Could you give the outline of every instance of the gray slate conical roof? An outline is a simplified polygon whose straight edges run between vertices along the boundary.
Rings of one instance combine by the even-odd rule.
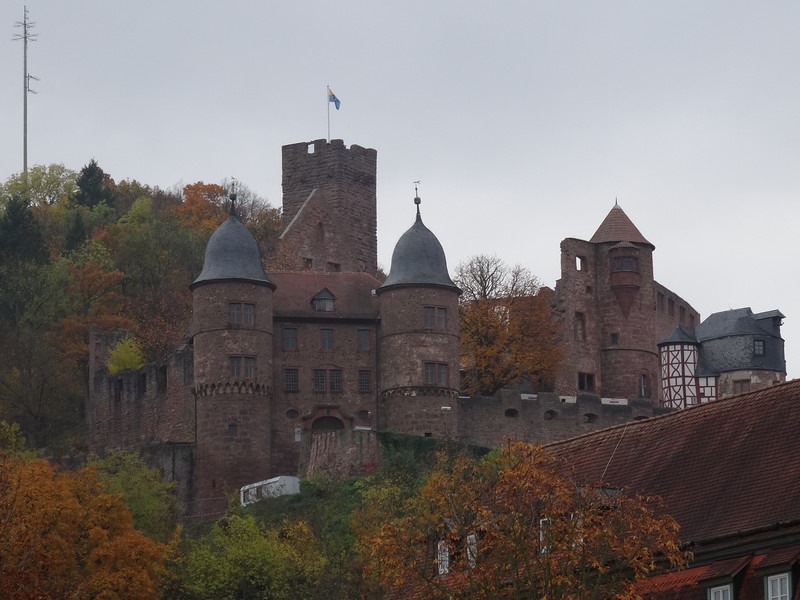
[[[256,239],[250,231],[235,214],[231,214],[215,231],[210,238],[206,247],[203,269],[198,277],[191,285],[191,289],[201,284],[225,280],[247,281],[264,285],[275,288],[274,284],[270,281],[262,267],[260,252]]]
[[[415,223],[401,236],[396,245],[392,257],[390,272],[386,280],[378,290],[379,293],[392,286],[414,286],[425,285],[451,288],[455,291],[460,291],[450,278],[447,267],[445,254],[440,242],[432,232],[424,225],[418,209]]]

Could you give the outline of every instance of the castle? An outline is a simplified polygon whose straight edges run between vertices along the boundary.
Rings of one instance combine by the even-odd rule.
[[[304,271],[265,273],[256,240],[235,213],[235,207],[208,241],[202,272],[191,285],[193,312],[188,342],[163,362],[109,376],[105,365],[111,336],[94,331],[90,347],[88,426],[93,451],[119,447],[140,449],[175,482],[192,515],[213,514],[225,508],[227,494],[243,485],[281,474],[296,474],[318,433],[337,432],[349,440],[350,472],[362,472],[374,451],[367,442],[375,431],[394,431],[496,447],[508,438],[546,442],[663,413],[658,341],[663,340],[668,363],[682,374],[665,380],[672,404],[691,403],[686,394],[690,377],[713,378],[713,365],[700,368],[696,357],[705,343],[696,310],[653,279],[652,246],[616,205],[590,241],[562,241],[562,276],[555,287],[554,308],[563,325],[566,359],[554,392],[524,393],[506,389],[491,398],[459,396],[458,289],[450,278],[441,242],[423,223],[419,197],[412,225],[396,243],[387,279],[377,280],[376,151],[337,141],[318,140],[283,147],[283,245],[303,261]],[[771,353],[764,382],[781,379],[778,312],[757,316],[756,320],[772,324]],[[685,335],[677,339],[668,335],[677,326]]]

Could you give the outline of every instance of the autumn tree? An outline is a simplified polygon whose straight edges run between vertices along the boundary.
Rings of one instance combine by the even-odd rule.
[[[657,566],[682,567],[687,557],[680,548],[677,536],[678,524],[670,517],[660,513],[657,500],[603,487],[581,487],[559,474],[553,461],[540,446],[516,442],[478,462],[464,457],[443,459],[416,496],[364,528],[359,546],[365,558],[365,575],[380,582],[390,597],[497,599],[509,598],[569,598],[575,600],[633,599],[635,582],[657,571]]]
[[[461,360],[465,375],[463,390],[471,394],[491,395],[506,385],[528,379],[536,389],[548,386],[554,378],[563,352],[556,344],[557,325],[551,311],[548,291],[542,288],[538,279],[526,268],[518,265],[510,267],[496,256],[478,255],[458,265],[454,280],[463,292],[460,301]]]
[[[77,173],[61,164],[51,164],[49,165],[35,165],[28,169],[27,176],[20,172],[9,177],[4,184],[0,184],[0,197],[4,194],[24,198],[34,207],[44,207],[54,205],[61,202],[67,202],[75,195]]]
[[[45,460],[27,460],[0,451],[0,597],[12,599],[56,598],[124,600],[152,600],[160,597],[160,580],[167,547],[150,539],[133,528],[131,515],[118,494],[106,494],[93,468],[76,471],[59,471]]]
[[[106,174],[93,158],[89,163],[82,168],[76,179],[76,183],[77,189],[74,196],[75,203],[90,208],[94,207],[101,203],[104,203],[111,207],[113,203],[113,195],[114,183],[110,176]]]

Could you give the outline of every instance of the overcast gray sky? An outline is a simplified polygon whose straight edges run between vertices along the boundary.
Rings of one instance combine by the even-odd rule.
[[[29,45],[29,72],[39,78],[29,102],[29,164],[62,163],[76,171],[93,158],[116,180],[129,179],[164,188],[234,176],[279,207],[281,198],[281,145],[327,137],[327,83],[342,101],[341,111],[331,110],[331,137],[378,150],[378,261],[388,270],[394,242],[414,222],[413,181],[420,180],[423,219],[444,244],[451,272],[460,261],[482,252],[527,266],[551,287],[559,276],[561,238],[589,238],[617,200],[655,247],[655,278],[691,303],[703,315],[748,305],[756,312],[779,308],[787,317],[784,328],[789,378],[800,370],[800,305],[796,269],[800,185],[800,2],[719,0],[619,1],[327,0],[323,1],[77,0],[27,0],[38,41]],[[0,2],[0,102],[0,179],[22,170],[22,43],[11,41],[23,16],[22,2]]]

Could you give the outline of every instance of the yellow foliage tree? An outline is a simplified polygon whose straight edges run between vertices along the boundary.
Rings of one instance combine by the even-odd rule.
[[[659,513],[657,500],[599,487],[579,487],[558,474],[553,461],[540,446],[516,442],[478,462],[462,456],[451,460],[444,456],[417,495],[406,502],[396,517],[390,519],[384,511],[382,518],[362,528],[358,542],[368,577],[379,581],[390,598],[459,598],[482,599],[529,598],[585,600],[636,599],[634,583],[655,571],[659,564],[681,568],[687,559],[677,540],[678,525],[671,517]]]

